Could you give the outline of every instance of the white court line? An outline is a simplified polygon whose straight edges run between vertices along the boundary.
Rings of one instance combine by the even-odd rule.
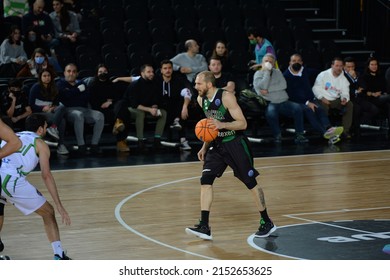
[[[371,234],[375,232],[372,232],[366,231],[337,225],[324,222],[317,221],[315,220],[298,217],[298,216],[305,215],[317,215],[331,213],[344,213],[351,212],[368,211],[377,210],[390,209],[390,207],[379,207],[375,208],[371,208],[351,209],[345,209],[326,211],[317,212],[313,212],[294,214],[292,214],[282,215],[289,218],[308,222],[309,223],[315,224],[319,224],[331,227],[344,229],[346,230]]]
[[[191,177],[164,183],[147,188],[133,194],[120,202],[115,209],[115,215],[117,219],[122,226],[140,237],[160,245],[165,247],[185,253],[204,258],[209,259],[215,259],[210,257],[194,253],[190,251],[184,250],[177,247],[173,246],[167,244],[152,238],[141,233],[125,223],[120,214],[120,210],[123,205],[128,201],[142,193],[146,192],[150,190],[166,186],[167,185],[190,180],[200,178],[200,175],[195,177]],[[332,164],[350,162],[362,162],[373,161],[390,160],[390,159],[382,159],[364,160],[348,161],[326,162],[302,164],[292,164],[272,166],[262,167],[262,169],[269,168],[277,168],[293,166],[306,166],[324,164]],[[322,223],[320,222],[309,220],[305,220],[311,223]],[[248,242],[251,247],[258,248],[253,246],[255,245]],[[232,171],[227,171],[224,173],[232,173]],[[169,165],[174,165],[173,163],[169,163]],[[331,226],[331,225],[324,223],[323,224]],[[166,163],[161,165],[167,165]],[[293,215],[291,218],[295,218]],[[181,164],[186,164],[185,162]],[[270,251],[263,251],[266,252]]]
[[[190,251],[184,250],[177,247],[166,244],[143,234],[133,228],[125,223],[120,214],[121,207],[128,201],[133,198],[140,194],[153,189],[162,187],[171,184],[178,183],[199,178],[201,177],[197,176],[196,177],[192,177],[168,182],[153,186],[137,192],[126,198],[119,203],[115,209],[115,216],[119,222],[122,226],[140,237],[160,245],[168,248],[188,254],[199,257],[212,260],[216,260],[217,259],[213,258],[195,253]],[[184,233],[184,228],[183,230],[183,235]]]

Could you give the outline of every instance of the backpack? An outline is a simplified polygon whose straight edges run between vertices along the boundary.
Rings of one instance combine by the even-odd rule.
[[[239,98],[238,96],[238,103],[240,106],[245,116],[255,116],[259,115],[264,114],[264,111],[268,103],[265,99],[258,95],[257,94],[257,93],[250,89],[245,89],[240,92]]]

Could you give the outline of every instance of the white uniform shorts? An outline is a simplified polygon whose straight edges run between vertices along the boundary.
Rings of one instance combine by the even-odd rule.
[[[1,180],[1,196],[5,197],[9,203],[13,204],[17,208],[25,215],[28,215],[34,212],[42,206],[46,202],[46,198],[31,184],[27,181],[25,177],[14,177],[0,172]]]

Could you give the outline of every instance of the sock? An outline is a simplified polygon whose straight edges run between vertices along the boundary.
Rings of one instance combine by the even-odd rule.
[[[202,209],[201,214],[201,219],[200,223],[204,225],[207,225],[208,227],[209,221],[209,217],[210,211],[203,211]]]
[[[56,254],[62,257],[63,251],[63,250],[62,246],[61,241],[55,241],[51,243],[53,250],[54,254],[56,255]]]
[[[262,211],[260,211],[260,215],[262,219],[263,218],[265,222],[271,222],[271,221],[267,213],[267,209],[266,209]]]

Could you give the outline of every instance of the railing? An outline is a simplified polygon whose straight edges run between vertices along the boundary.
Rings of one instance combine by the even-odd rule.
[[[384,7],[389,11],[390,11],[390,0],[375,0]]]

